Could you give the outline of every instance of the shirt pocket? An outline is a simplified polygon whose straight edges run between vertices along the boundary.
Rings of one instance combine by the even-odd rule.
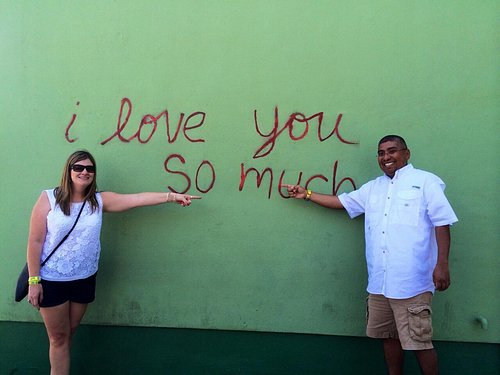
[[[412,226],[416,226],[418,225],[421,202],[422,198],[422,194],[420,191],[410,190],[398,191],[396,195],[395,210],[395,215],[392,215],[392,223]]]
[[[383,210],[382,204],[382,200],[378,197],[374,195],[369,197],[365,211],[365,216],[366,226],[368,230],[372,230],[379,225],[381,218],[381,213]]]

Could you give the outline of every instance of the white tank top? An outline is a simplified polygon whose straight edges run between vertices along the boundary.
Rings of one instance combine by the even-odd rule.
[[[100,253],[100,234],[102,222],[102,198],[98,192],[96,196],[100,208],[92,213],[90,203],[86,203],[77,224],[69,236],[40,270],[40,278],[51,281],[68,281],[87,278],[97,272]],[[55,202],[54,189],[45,191],[49,200],[51,209],[47,216],[47,231],[42,251],[41,262],[47,257],[72,227],[83,203],[72,203],[70,216],[66,216]]]

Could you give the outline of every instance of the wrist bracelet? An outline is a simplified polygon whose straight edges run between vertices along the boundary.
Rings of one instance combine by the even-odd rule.
[[[33,276],[28,278],[28,284],[31,285],[39,284],[41,280],[41,277],[39,276]]]
[[[312,193],[312,190],[308,189],[306,193],[305,200],[309,201],[311,197]]]

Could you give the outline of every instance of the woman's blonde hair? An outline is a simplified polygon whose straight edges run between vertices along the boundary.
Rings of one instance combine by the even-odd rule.
[[[84,199],[89,202],[93,212],[99,208],[99,204],[96,197],[97,185],[96,181],[97,173],[97,166],[94,158],[88,151],[80,150],[71,154],[66,161],[62,174],[60,185],[55,190],[56,205],[59,205],[64,214],[68,216],[70,215],[71,207],[71,199],[73,190],[73,186],[71,176],[71,172],[73,165],[82,160],[89,159],[96,169],[92,182],[86,189]]]

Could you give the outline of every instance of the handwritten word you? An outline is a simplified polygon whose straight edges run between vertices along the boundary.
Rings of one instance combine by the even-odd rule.
[[[260,146],[254,154],[253,157],[255,159],[264,157],[270,154],[274,148],[278,137],[287,130],[290,139],[294,141],[299,141],[305,137],[308,133],[310,125],[310,122],[317,122],[318,126],[317,133],[318,140],[322,142],[328,139],[334,135],[343,143],[348,144],[356,144],[358,142],[350,141],[341,136],[340,131],[340,126],[342,118],[342,114],[338,114],[334,127],[328,135],[323,135],[323,122],[324,112],[319,112],[309,116],[304,115],[303,113],[295,112],[289,115],[288,118],[280,128],[279,113],[278,107],[275,107],[274,114],[274,121],[273,126],[270,132],[266,134],[260,130],[260,126],[258,121],[257,110],[254,110],[254,120],[256,132],[262,137],[266,139],[264,143]],[[294,134],[294,130],[299,127],[301,128],[299,134]]]

